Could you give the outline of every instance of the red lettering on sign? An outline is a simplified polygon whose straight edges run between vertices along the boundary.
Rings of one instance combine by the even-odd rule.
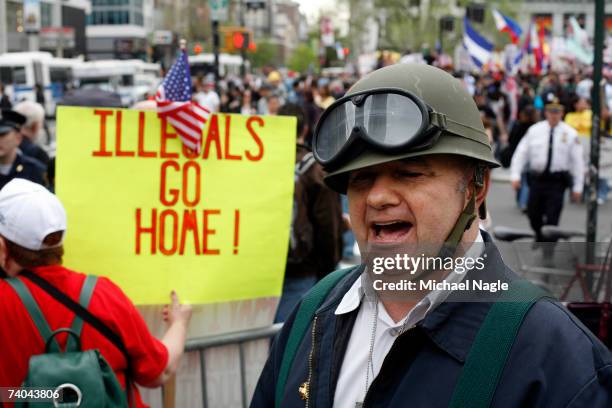
[[[209,216],[216,215],[220,215],[220,210],[203,210],[203,249],[202,253],[205,255],[217,255],[220,253],[219,249],[210,249],[208,246],[208,239],[209,235],[215,235],[217,230],[209,228]]]
[[[167,190],[166,186],[167,184],[167,172],[169,167],[177,171],[181,170],[180,169],[180,165],[175,161],[170,160],[168,161],[164,161],[161,166],[161,172],[160,199],[161,203],[166,206],[171,206],[175,205],[178,201],[179,197],[179,193],[178,189],[173,188]],[[169,200],[167,194],[169,194],[170,198]]]
[[[139,112],[138,138],[138,157],[142,157],[149,158],[157,157],[157,153],[150,151],[145,151],[144,148],[145,121],[145,112]]]
[[[115,134],[115,142],[116,156],[121,157],[132,157],[136,154],[132,151],[122,151],[121,148],[122,123],[122,111],[117,111],[116,119]]]
[[[217,115],[212,115],[210,118],[210,122],[208,128],[208,132],[204,148],[203,157],[206,160],[209,156],[210,144],[214,142],[216,146],[217,159],[221,159],[221,149]]]
[[[184,210],[183,221],[182,225],[179,252],[180,256],[184,254],[187,232],[190,231],[193,237],[194,242],[194,246],[196,255],[200,255],[201,252],[200,247],[198,231],[196,211],[194,210]]]
[[[248,118],[246,123],[247,129],[258,147],[258,151],[255,155],[249,151],[245,151],[245,155],[249,161],[257,161],[261,160],[264,154],[264,146],[262,141],[258,134],[254,131],[252,123],[254,122],[257,123],[260,127],[264,127],[264,121],[261,117],[257,116],[252,116]]]
[[[192,207],[198,204],[200,200],[201,190],[201,177],[200,166],[194,161],[187,161],[183,166],[182,198],[184,204],[189,207]],[[188,195],[188,185],[195,185],[195,196],[193,200],[189,200]],[[195,183],[188,183],[189,179],[189,169],[194,169],[195,177]]]
[[[100,143],[99,150],[92,153],[93,156],[100,157],[108,157],[112,156],[112,152],[106,150],[106,122],[107,116],[111,116],[114,112],[111,110],[94,110],[94,115],[100,115]]]
[[[168,124],[165,118],[161,117],[161,148],[160,157],[165,158],[178,158],[179,154],[175,152],[167,152],[167,139],[175,139],[178,135],[175,133],[168,132]]]
[[[225,117],[226,121],[225,126],[225,154],[224,158],[227,160],[242,160],[242,157],[238,155],[232,155],[230,151],[230,137],[231,119],[231,115],[230,117],[229,115]]]
[[[233,253],[234,255],[238,254],[239,239],[240,221],[240,210],[236,209],[235,211],[234,234],[234,246]]]
[[[177,240],[178,230],[178,218],[177,214],[174,210],[170,209],[164,209],[160,214],[160,218],[159,222],[160,226],[159,231],[159,246],[160,252],[166,256],[175,254],[177,250],[178,244]],[[171,244],[170,248],[166,247],[166,234],[167,220],[168,216],[172,218],[172,227],[171,225],[172,232],[170,240]]]
[[[137,255],[141,253],[141,236],[144,234],[151,234],[151,244],[150,248],[151,254],[156,254],[156,242],[157,220],[157,213],[156,209],[152,209],[151,223],[151,227],[142,227],[141,209],[139,207],[136,211],[136,253]]]

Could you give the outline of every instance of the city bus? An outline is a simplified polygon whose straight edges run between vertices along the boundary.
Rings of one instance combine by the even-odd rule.
[[[141,60],[100,60],[84,62],[76,68],[74,74],[75,80],[79,88],[97,88],[117,93],[120,95],[123,106],[128,107],[135,103],[155,94],[157,87],[161,81],[160,65],[156,63],[148,63]]]
[[[56,102],[63,97],[65,91],[73,85],[75,67],[83,61],[79,59],[72,59],[56,58],[46,52],[17,52],[0,54],[0,82],[5,86],[5,90],[13,104],[25,100],[36,101],[35,85],[40,85],[43,90],[45,110],[47,116],[54,116]]]
[[[196,55],[191,55],[188,57],[190,68],[190,73],[193,78],[200,77],[205,77],[214,73],[214,55],[211,53],[203,53]],[[232,75],[239,76],[242,63],[242,56],[236,55],[221,53],[219,56],[219,73],[221,76]],[[247,73],[249,70],[249,62],[247,59],[246,64]]]

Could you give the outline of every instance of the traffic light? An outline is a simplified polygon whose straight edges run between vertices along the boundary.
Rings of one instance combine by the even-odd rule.
[[[200,54],[203,50],[202,46],[198,43],[197,42],[194,46],[193,51],[195,55],[196,55]]]
[[[245,41],[243,33],[239,31],[235,31],[232,35],[232,42],[234,49],[235,49],[239,50],[243,48]]]
[[[249,49],[250,49],[250,42],[251,44],[250,33],[247,31],[234,31],[232,35],[232,39],[233,45],[236,50]]]
[[[255,47],[253,39],[253,34],[250,29],[243,27],[232,26],[230,27],[221,27],[220,30],[224,39],[223,41],[222,52],[231,53],[238,52],[244,49],[254,51]]]

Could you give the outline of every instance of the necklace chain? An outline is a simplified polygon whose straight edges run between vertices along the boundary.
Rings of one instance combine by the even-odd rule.
[[[374,378],[373,355],[373,350],[376,336],[377,328],[378,315],[379,305],[378,299],[376,299],[375,304],[373,316],[373,322],[371,334],[369,352],[367,365],[366,372],[365,391],[364,396],[364,403],[369,387],[369,380],[370,370],[372,371],[372,375]]]
[[[378,299],[376,299],[375,304],[373,315],[373,321],[371,334],[370,341],[368,358],[366,372],[366,376],[364,398],[364,403],[370,384],[370,372],[372,373],[372,377],[374,377],[373,354],[374,345],[375,345],[376,336],[378,319],[379,303]],[[399,329],[398,336],[403,334],[408,328],[408,317],[407,315],[404,321]]]

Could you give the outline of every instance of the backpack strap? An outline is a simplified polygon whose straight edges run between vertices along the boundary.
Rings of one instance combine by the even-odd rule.
[[[79,303],[83,308],[87,309],[97,282],[98,276],[88,275],[85,280],[82,286],[79,299]],[[78,338],[80,338],[81,333],[84,322],[82,318],[76,313],[73,322],[71,326],[71,330],[75,333]],[[69,336],[66,348],[67,351],[76,349],[77,345],[73,336]]]
[[[52,332],[48,323],[35,300],[32,296],[30,291],[24,283],[18,277],[4,279],[16,292],[29,314],[45,344],[52,337]],[[60,348],[55,338],[53,338],[50,347],[53,352],[60,352]]]
[[[286,345],[284,350],[279,373],[275,389],[275,406],[280,408],[289,372],[300,344],[318,308],[338,282],[349,273],[359,266],[353,266],[346,268],[337,270],[324,277],[306,294],[301,303],[290,331]]]
[[[46,280],[30,271],[24,270],[20,273],[42,289],[59,302],[72,311],[80,318],[89,324],[112,343],[116,348],[122,352],[127,362],[126,375],[126,390],[128,401],[128,407],[132,407],[134,403],[133,390],[130,377],[131,368],[131,364],[128,352],[120,336],[115,333],[110,327],[94,315],[88,310],[80,304],[74,301]],[[81,296],[83,296],[83,289],[91,290],[93,294],[93,285],[90,289],[82,288]]]
[[[550,295],[542,289],[525,280],[517,280],[510,283],[509,289],[503,293],[498,301],[493,304],[477,334],[466,360],[453,394],[449,408],[488,408],[491,404],[493,397],[512,347],[523,320],[533,305],[542,298]]]

